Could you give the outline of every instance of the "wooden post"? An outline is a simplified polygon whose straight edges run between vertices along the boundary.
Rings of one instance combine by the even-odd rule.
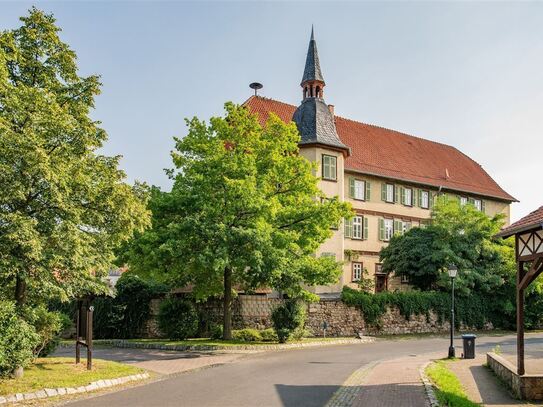
[[[520,286],[520,282],[521,282],[524,276],[524,262],[518,260],[517,281],[517,373],[520,377],[525,374],[524,356],[524,289]]]
[[[86,338],[87,352],[87,370],[92,370],[92,360],[93,342],[92,344],[93,338],[93,316],[94,306],[90,306],[87,310],[87,334]]]
[[[80,364],[80,342],[79,344],[80,336],[80,319],[81,305],[81,301],[78,301],[77,313],[76,318],[76,364]]]

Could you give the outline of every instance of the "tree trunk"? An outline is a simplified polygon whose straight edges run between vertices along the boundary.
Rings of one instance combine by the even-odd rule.
[[[223,309],[223,340],[232,340],[232,312],[231,308],[232,298],[232,272],[229,267],[225,267],[224,274],[224,286]]]
[[[26,281],[19,275],[18,274],[16,278],[15,295],[15,300],[18,307],[19,307],[23,306],[26,300]]]

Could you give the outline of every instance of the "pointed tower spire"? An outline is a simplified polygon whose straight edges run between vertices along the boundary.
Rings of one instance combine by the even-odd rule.
[[[315,81],[321,82],[321,89],[324,85],[324,81],[321,70],[320,66],[319,59],[316,42],[314,38],[314,30],[312,25],[311,36],[309,43],[304,72],[301,83],[301,86],[304,87],[304,84],[308,82]]]
[[[293,116],[293,120],[296,124],[300,133],[301,140],[299,144],[302,147],[310,147],[319,146],[342,152],[346,156],[350,155],[350,149],[340,139],[337,133],[334,117],[329,106],[326,105],[323,98],[323,89],[325,84],[320,67],[318,54],[316,44],[314,37],[314,31],[312,26],[311,34],[304,72],[301,85],[303,89],[303,101],[296,110]]]

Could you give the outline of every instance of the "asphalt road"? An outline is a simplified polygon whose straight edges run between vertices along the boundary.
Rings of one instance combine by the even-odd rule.
[[[448,348],[448,341],[445,337],[407,340],[380,340],[372,344],[344,345],[273,352],[248,356],[236,362],[212,368],[182,374],[148,384],[96,397],[68,403],[69,407],[164,406],[216,406],[227,407],[264,406],[303,407],[324,406],[333,394],[354,371],[371,362],[413,355],[431,353],[442,350],[445,358]],[[499,345],[504,352],[513,354],[516,344],[514,335],[496,337],[478,337],[476,352],[485,352]],[[540,351],[543,340],[543,334],[526,336],[526,351]],[[456,339],[457,355],[461,353],[461,341]]]

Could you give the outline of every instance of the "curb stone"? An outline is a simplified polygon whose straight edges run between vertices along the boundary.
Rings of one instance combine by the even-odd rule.
[[[131,342],[124,340],[111,340],[101,341],[100,344],[121,348],[144,349],[166,350],[175,351],[205,351],[228,350],[232,351],[247,350],[279,350],[303,348],[317,347],[331,345],[356,344],[371,343],[375,341],[375,338],[370,336],[364,336],[361,338],[343,339],[324,341],[315,341],[304,343],[279,344],[261,345],[207,345],[175,345],[139,342]],[[63,346],[72,346],[66,344]]]
[[[432,383],[425,373],[425,371],[429,364],[433,362],[429,361],[420,367],[419,371],[421,379],[424,385],[429,407],[439,407],[439,403],[435,394]]]
[[[0,406],[9,403],[13,403],[24,400],[39,399],[57,396],[67,394],[73,394],[93,391],[98,389],[112,387],[116,385],[125,383],[129,381],[134,381],[146,379],[150,377],[149,373],[145,373],[127,376],[115,379],[100,380],[92,382],[87,386],[60,388],[49,388],[38,390],[39,391],[24,394],[20,393],[4,396],[0,396]]]

